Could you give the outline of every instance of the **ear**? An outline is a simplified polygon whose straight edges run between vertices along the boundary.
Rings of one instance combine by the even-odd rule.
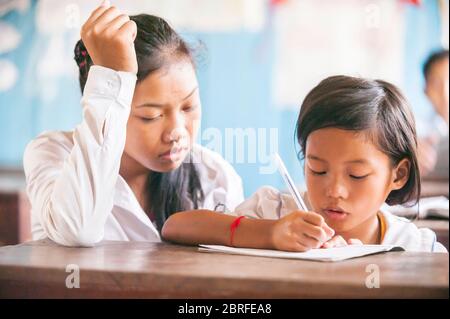
[[[392,190],[397,190],[402,188],[407,182],[410,174],[410,170],[411,164],[409,160],[405,158],[405,159],[401,160],[394,169],[393,172],[393,180],[391,184],[392,188]]]
[[[424,94],[428,97],[430,94],[430,88],[428,83],[426,83],[423,92],[424,90]]]

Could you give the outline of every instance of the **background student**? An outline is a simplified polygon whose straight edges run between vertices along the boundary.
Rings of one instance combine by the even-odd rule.
[[[419,142],[419,162],[423,176],[427,178],[449,179],[449,142],[448,138],[449,126],[449,50],[440,50],[430,55],[427,59],[423,68],[423,72],[425,79],[425,92],[434,110],[434,115],[427,127],[427,131]]]

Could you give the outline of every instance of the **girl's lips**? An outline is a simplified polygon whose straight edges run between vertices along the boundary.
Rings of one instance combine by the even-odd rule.
[[[159,156],[163,161],[178,161],[181,156],[187,148],[179,148],[175,149],[172,149],[164,153]]]
[[[326,215],[326,216],[333,220],[337,220],[337,221],[345,219],[348,215],[349,214],[339,209],[328,208],[323,210],[323,211]]]

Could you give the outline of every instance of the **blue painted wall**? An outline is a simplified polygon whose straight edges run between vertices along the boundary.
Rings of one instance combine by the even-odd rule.
[[[272,77],[275,54],[273,50],[273,38],[270,33],[254,34],[242,33],[240,34],[212,35],[199,34],[195,36],[206,43],[208,49],[207,56],[208,63],[203,67],[199,66],[199,77],[203,107],[203,129],[214,127],[219,129],[224,137],[226,128],[263,128],[269,136],[271,127],[278,130],[279,151],[296,180],[300,181],[300,172],[294,149],[294,132],[297,112],[291,111],[281,111],[272,104]],[[246,195],[249,195],[262,185],[268,184],[278,187],[283,187],[282,180],[276,171],[272,174],[264,174],[260,172],[261,166],[268,166],[263,163],[248,163],[244,164],[236,163],[236,157],[229,159],[243,179],[245,186]],[[269,150],[269,141],[265,145]],[[227,155],[224,149],[222,155]],[[244,158],[248,159],[247,153]]]
[[[15,167],[21,167],[23,152],[26,145],[31,139],[44,130],[71,130],[81,119],[80,97],[81,98],[77,77],[62,76],[57,79],[56,88],[56,97],[50,102],[44,100],[41,91],[45,82],[39,80],[37,65],[49,43],[49,39],[36,31],[34,20],[35,14],[36,1],[32,1],[30,9],[23,14],[13,11],[0,19],[12,25],[20,32],[22,37],[19,47],[12,51],[5,54],[0,54],[0,59],[6,59],[12,61],[19,70],[19,80],[11,90],[4,92],[0,92],[0,166]],[[64,37],[64,46],[68,56],[73,56],[73,50],[74,44],[69,41],[68,37]],[[67,63],[76,63],[70,59]]]
[[[417,119],[422,119],[422,122],[418,121],[419,134],[423,134],[426,126],[423,122],[427,122],[425,119],[432,117],[434,113],[432,107],[423,92],[424,86],[424,79],[422,71],[423,64],[431,52],[441,48],[441,27],[438,0],[424,0],[421,6],[407,6],[406,15],[407,26],[405,34],[405,51],[404,82],[403,89],[410,101]]]
[[[0,164],[14,166],[16,166],[20,164],[22,154],[24,146],[34,133],[34,125],[35,105],[27,93],[27,81],[23,80],[27,72],[30,67],[29,63],[31,54],[29,43],[34,40],[35,31],[31,22],[34,18],[34,6],[23,15],[14,10],[0,19],[15,26],[22,36],[22,40],[20,46],[14,51],[0,55],[1,59],[7,59],[12,62],[18,67],[19,75],[19,82],[7,92],[0,92]]]

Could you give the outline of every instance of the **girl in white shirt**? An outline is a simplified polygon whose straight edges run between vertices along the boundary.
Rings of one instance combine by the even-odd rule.
[[[193,244],[199,243],[228,245],[232,242],[237,246],[246,246],[294,251],[304,251],[312,248],[341,246],[349,244],[388,244],[401,246],[409,251],[446,252],[445,248],[437,242],[434,232],[428,229],[419,229],[406,219],[397,217],[382,208],[385,203],[391,205],[416,203],[420,194],[420,177],[417,159],[417,143],[414,119],[407,102],[397,88],[391,84],[380,80],[370,80],[345,76],[333,76],[324,80],[309,93],[302,104],[297,124],[296,133],[305,164],[304,168],[307,190],[305,197],[311,212],[299,211],[291,196],[282,194],[274,188],[264,187],[234,210],[234,216],[253,217],[241,219],[242,228],[235,225],[227,232],[227,220],[217,217],[217,214],[201,215],[196,212],[173,214],[164,226],[163,237],[177,242]],[[259,240],[247,223],[255,218],[266,222],[265,228],[260,228]],[[250,244],[243,239],[247,236],[256,236]],[[332,228],[332,233],[327,233],[327,227]],[[229,240],[229,236],[236,238],[233,242]],[[287,229],[283,234],[279,229]],[[195,224],[191,223],[195,216]]]
[[[48,238],[63,245],[74,246],[91,246],[102,240],[160,241],[160,231],[164,222],[170,214],[179,211],[202,208],[213,210],[219,205],[232,209],[244,199],[241,180],[232,167],[217,154],[194,144],[200,123],[201,106],[194,62],[188,46],[163,19],[149,15],[127,16],[105,2],[91,14],[82,28],[81,39],[75,47],[75,58],[79,66],[83,113],[83,121],[72,132],[45,132],[28,144],[24,156],[24,166],[27,182],[27,192],[32,205],[32,239]]]

